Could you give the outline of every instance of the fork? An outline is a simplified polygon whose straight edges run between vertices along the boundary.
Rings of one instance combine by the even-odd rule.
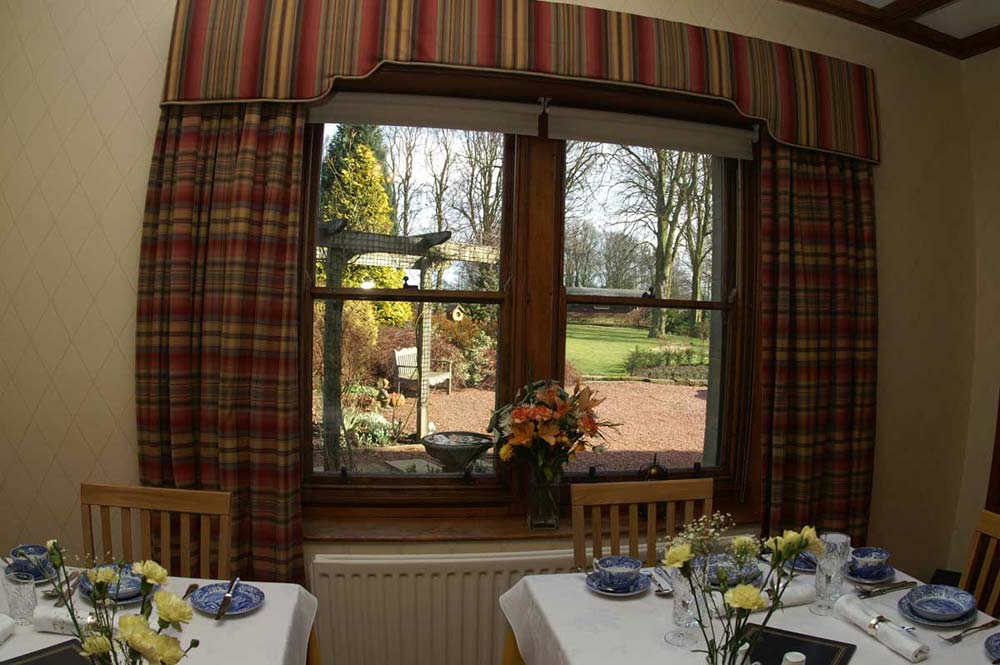
[[[672,592],[663,585],[656,574],[650,574],[651,579],[656,588],[655,587],[654,593],[657,595],[666,595]]]
[[[940,636],[941,639],[951,644],[956,644],[962,641],[967,636],[980,631],[992,628],[1000,624],[1000,620],[994,619],[986,623],[978,626],[968,628],[955,635],[948,637]]]

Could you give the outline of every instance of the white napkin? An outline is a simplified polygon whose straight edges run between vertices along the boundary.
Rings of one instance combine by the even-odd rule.
[[[32,620],[34,627],[37,631],[67,635],[75,635],[74,625],[67,607],[57,608],[48,604],[38,604],[34,610]],[[82,616],[77,611],[77,621],[82,628],[87,622],[86,616]]]
[[[916,639],[908,632],[903,630],[898,626],[891,623],[883,622],[878,625],[873,636],[885,646],[913,662],[919,662],[925,660],[929,657],[929,647]],[[869,627],[870,622],[881,613],[866,605],[862,600],[853,595],[845,594],[838,599],[834,608],[834,614],[843,620],[861,627],[869,635],[873,634]]]
[[[14,632],[15,628],[15,622],[10,616],[0,613],[0,644],[7,640]]]
[[[793,581],[788,586],[782,595],[781,603],[783,608],[809,604],[815,600],[815,586],[811,584],[800,583]],[[719,612],[723,612],[724,602],[724,598],[722,592],[715,592],[715,602]],[[754,612],[766,612],[770,606],[770,597],[765,591],[761,591],[761,596],[767,605],[762,608]],[[713,611],[714,616],[719,613]]]

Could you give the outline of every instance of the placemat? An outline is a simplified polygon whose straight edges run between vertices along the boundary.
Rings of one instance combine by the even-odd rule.
[[[856,645],[805,634],[767,627],[751,652],[751,661],[759,661],[763,663],[780,663],[785,653],[792,651],[798,651],[806,655],[807,665],[847,665],[856,650]],[[761,631],[761,626],[751,624],[746,628],[751,631]]]

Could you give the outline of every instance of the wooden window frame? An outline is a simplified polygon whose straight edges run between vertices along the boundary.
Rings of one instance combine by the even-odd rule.
[[[497,402],[509,401],[518,387],[535,378],[563,376],[566,304],[595,298],[567,295],[562,283],[563,186],[565,142],[548,139],[543,115],[538,137],[508,136],[505,145],[504,229],[501,274],[511,278],[504,294],[455,291],[401,293],[394,291],[315,288],[312,252],[319,198],[318,186],[322,151],[322,125],[307,125],[303,192],[301,308],[303,321],[312,319],[314,297],[338,296],[347,299],[455,302],[497,302],[501,306],[497,377]],[[670,471],[669,478],[714,477],[717,508],[733,513],[739,522],[759,520],[762,470],[752,375],[756,355],[755,312],[757,271],[756,242],[756,163],[725,159],[725,221],[735,229],[726,233],[727,284],[735,298],[725,305],[710,301],[613,299],[620,304],[728,311],[723,389],[728,393],[720,402],[720,461],[718,467]],[[524,102],[544,97],[565,106],[651,115],[752,129],[754,123],[723,102],[637,87],[574,81],[536,76],[410,65],[384,65],[366,78],[338,80],[335,90],[465,97]],[[308,519],[360,514],[376,517],[435,516],[485,516],[523,513],[524,474],[495,458],[496,473],[489,476],[449,477],[316,474],[312,469],[311,437],[302,445],[303,501]],[[312,433],[311,353],[302,353],[300,388],[303,432]],[[300,349],[312,349],[312,324],[300,326]],[[539,269],[549,271],[541,278],[557,286],[539,294],[533,289]],[[598,481],[633,480],[636,473],[600,473]],[[584,474],[569,474],[564,497],[568,503],[569,483],[592,481]],[[540,239],[537,219],[553,220]],[[549,153],[552,161],[537,157]]]

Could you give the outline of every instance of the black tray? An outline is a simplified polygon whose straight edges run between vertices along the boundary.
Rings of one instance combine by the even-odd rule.
[[[767,627],[752,649],[750,661],[759,661],[764,665],[780,665],[785,653],[795,650],[806,655],[807,665],[847,665],[856,650],[856,645],[841,642],[825,638]],[[761,626],[752,624],[747,627],[748,631],[761,631]]]

